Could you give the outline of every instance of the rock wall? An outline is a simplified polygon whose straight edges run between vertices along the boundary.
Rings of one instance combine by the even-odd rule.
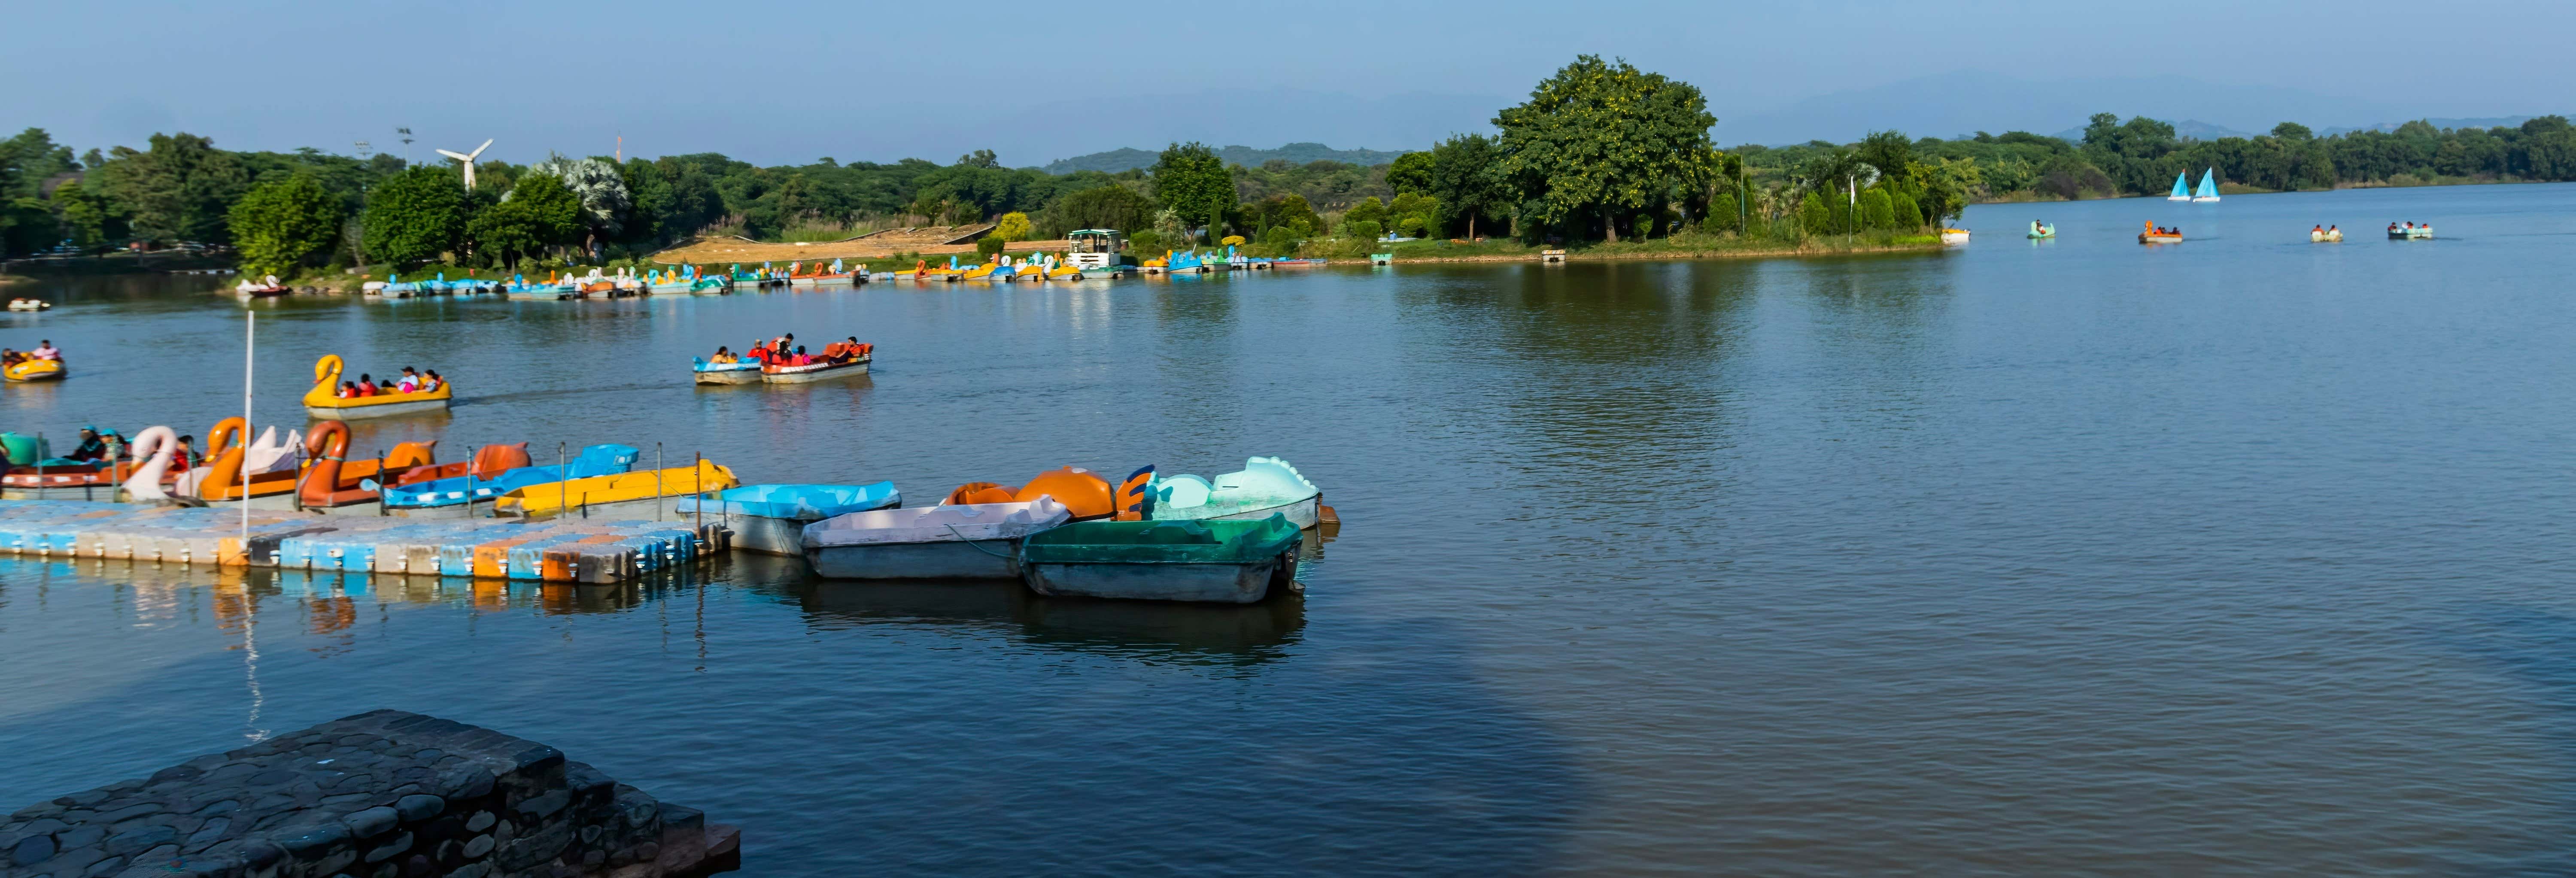
[[[691,876],[729,870],[738,864],[738,833],[730,827],[707,825],[697,810],[661,802],[547,746],[481,728],[418,714],[382,710],[337,720],[222,754],[199,757],[139,779],[56,798],[0,818],[0,876],[222,876],[226,878],[425,878],[542,878]]]

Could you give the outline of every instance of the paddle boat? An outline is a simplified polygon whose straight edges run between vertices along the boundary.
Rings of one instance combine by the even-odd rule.
[[[693,496],[680,498],[673,509],[687,521],[718,521],[732,531],[731,544],[736,549],[767,554],[798,556],[805,551],[801,537],[808,524],[852,513],[901,507],[901,495],[891,481],[859,486],[775,484],[745,486],[717,492],[710,497]]]
[[[763,382],[762,364],[751,358],[742,358],[730,363],[715,363],[701,357],[693,357],[692,370],[695,384],[754,384]]]
[[[0,500],[76,500],[107,503],[118,499],[119,484],[131,478],[145,460],[133,458],[122,459],[111,466],[98,461],[53,457],[48,439],[11,432],[0,434],[0,449],[6,452],[7,469],[0,476]],[[185,472],[165,472],[160,481],[166,491],[185,476]],[[122,453],[126,444],[122,437],[116,437],[110,449]],[[114,437],[113,430],[102,435]]]
[[[302,402],[311,417],[344,419],[377,417],[448,409],[452,395],[452,383],[443,380],[433,391],[408,393],[379,392],[376,396],[343,398],[336,395],[344,363],[338,355],[324,355],[315,365],[315,384],[304,396]]]
[[[1193,475],[1154,476],[1147,490],[1151,498],[1144,516],[1152,520],[1262,520],[1280,514],[1301,529],[1317,526],[1321,491],[1287,462],[1277,457],[1250,457],[1240,471],[1220,475],[1212,481]]]
[[[931,266],[924,260],[917,260],[915,269],[912,274],[915,281],[928,281],[933,280],[952,281],[959,280],[963,272],[957,265],[957,256],[951,255],[946,266]]]
[[[2312,228],[2309,239],[2313,243],[2343,242],[2343,234],[2338,228],[2332,229],[2324,229]]]
[[[535,520],[559,517],[634,519],[667,514],[676,498],[735,487],[740,484],[729,468],[701,460],[696,467],[679,467],[534,484],[507,492],[495,501],[495,515]]]
[[[2027,233],[2027,237],[2031,239],[2050,239],[2055,237],[2056,232],[2052,225],[2034,221]]]
[[[854,274],[844,268],[841,260],[835,259],[827,269],[821,262],[815,263],[810,271],[801,274],[796,272],[798,265],[791,263],[788,281],[792,286],[818,286],[861,282],[863,278],[854,279]]]
[[[1943,228],[1939,234],[1940,243],[1949,246],[1957,246],[1969,243],[1971,231],[1957,228]]]
[[[206,435],[206,446],[212,461],[183,475],[174,486],[179,494],[209,501],[237,501],[248,495],[254,508],[292,508],[290,493],[296,489],[300,474],[294,453],[306,438],[292,430],[286,440],[280,442],[274,424],[254,442],[244,445],[249,433],[244,419],[237,416],[220,420]],[[264,498],[276,501],[265,504],[258,502]]]
[[[247,278],[239,282],[234,289],[235,295],[245,297],[269,297],[289,295],[294,291],[291,287],[283,285],[275,275],[271,274],[264,277],[261,282],[255,283]]]
[[[2392,223],[2387,233],[2391,239],[2433,239],[2433,227],[2428,224],[2420,226],[2409,221],[2401,227],[2397,224]]]
[[[380,459],[348,461],[350,433],[344,420],[323,420],[305,438],[304,449],[310,461],[297,481],[291,502],[281,507],[276,500],[255,493],[245,502],[253,508],[296,508],[320,514],[343,515],[381,515],[381,481],[423,466],[434,465],[434,443],[401,442]]]
[[[1108,482],[1090,471],[1069,466],[1042,473],[1019,489],[1014,490],[993,482],[974,482],[959,486],[947,496],[941,505],[977,505],[1031,501],[1043,496],[1050,496],[1065,505],[1075,521],[1109,517],[1118,511],[1114,491]]]
[[[29,382],[58,381],[68,376],[68,365],[62,359],[38,359],[30,357],[0,368],[0,377],[12,382]]]
[[[2178,229],[2167,229],[2155,226],[2150,222],[2145,224],[2143,229],[2138,238],[2139,243],[2144,244],[2167,243],[2178,243],[2184,240],[2183,236]]]
[[[765,383],[805,383],[867,374],[872,358],[872,345],[862,343],[856,355],[834,362],[817,357],[813,363],[798,366],[760,365],[759,380]]]
[[[28,312],[48,310],[53,306],[51,302],[44,300],[32,298],[20,297],[9,300],[6,307],[7,311]]]
[[[969,268],[960,273],[958,277],[964,280],[980,280],[992,278],[995,272],[1004,267],[1001,261],[1004,257],[997,254],[984,263]],[[1008,279],[1006,274],[1003,279]]]
[[[613,444],[586,446],[568,463],[539,466],[523,465],[507,466],[512,461],[497,453],[490,468],[479,468],[472,473],[407,484],[400,483],[384,488],[384,505],[389,514],[406,517],[447,518],[472,517],[474,504],[491,501],[510,492],[536,485],[566,481],[567,477],[580,479],[628,473],[641,453],[635,447]],[[520,446],[520,459],[525,460],[524,444]],[[485,460],[479,452],[477,462]]]
[[[1041,496],[1025,502],[943,505],[925,509],[896,508],[848,513],[804,526],[800,538],[803,553],[818,576],[836,579],[1018,579],[1020,541],[1029,535],[1065,524],[1072,514],[1052,497]]]
[[[1025,584],[1041,595],[1123,599],[1247,604],[1261,601],[1275,588],[1293,587],[1302,532],[1284,514],[1257,520],[1125,521],[1077,522],[1027,535],[1020,546],[1019,565]]]

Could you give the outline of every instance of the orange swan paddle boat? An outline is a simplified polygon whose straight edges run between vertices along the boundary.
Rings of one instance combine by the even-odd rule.
[[[1039,496],[1049,496],[1064,505],[1074,520],[1107,518],[1117,511],[1113,488],[1108,482],[1090,471],[1071,466],[1044,472],[1016,491],[996,483],[976,482],[961,485],[950,493],[941,505],[962,505],[1035,501]]]
[[[331,514],[377,514],[381,505],[380,484],[388,476],[398,477],[416,470],[434,470],[434,442],[400,442],[379,459],[352,461],[346,459],[350,437],[346,422],[326,419],[305,438],[304,448],[311,461],[298,481],[296,497],[301,508]]]
[[[340,398],[336,393],[345,363],[336,355],[325,355],[315,364],[315,383],[302,400],[310,416],[319,419],[347,419],[386,416],[448,409],[452,394],[452,384],[443,380],[435,390],[413,393],[381,393],[366,397]]]

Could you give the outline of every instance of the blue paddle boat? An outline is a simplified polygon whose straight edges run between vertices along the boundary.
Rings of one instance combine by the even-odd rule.
[[[383,505],[388,514],[409,517],[454,518],[472,517],[474,504],[487,503],[520,488],[567,480],[565,464],[512,468],[489,478],[459,476],[407,485],[386,486],[382,490]],[[575,479],[627,473],[640,455],[640,449],[615,443],[587,446],[569,464],[570,476]]]

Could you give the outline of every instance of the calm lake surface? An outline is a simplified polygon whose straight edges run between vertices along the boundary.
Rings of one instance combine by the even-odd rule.
[[[883,587],[810,581],[788,560],[742,557],[637,587],[576,589],[0,561],[0,809],[107,783],[261,736],[383,706],[432,713],[546,742],[660,796],[745,826],[746,874],[2483,873],[2576,871],[2576,564],[2571,564],[2576,187],[2536,185],[1976,207],[1974,245],[1940,255],[1795,261],[1405,267],[1029,287],[877,285],[854,291],[581,302],[303,300],[259,303],[259,420],[304,425],[294,401],[325,352],[379,375],[413,364],[452,376],[461,400],[448,416],[363,425],[360,450],[437,437],[445,460],[484,442],[631,443],[681,464],[700,452],[753,481],[896,481],[917,505],[966,480],[1018,481],[1057,465],[1220,474],[1254,454],[1282,454],[1323,487],[1348,524],[1303,572],[1307,594],[1245,609],[1042,601],[1011,585]],[[54,284],[54,312],[0,317],[0,345],[65,347],[71,381],[0,388],[0,427],[64,438],[85,423],[198,433],[240,408],[242,305],[186,278]],[[876,374],[860,384],[694,388],[687,357],[779,332],[876,342]],[[2137,246],[2142,221],[2183,227],[2188,244]],[[2388,220],[2433,222],[2436,241],[2385,241]],[[2314,223],[2342,224],[2347,244],[2306,244]],[[2057,241],[2022,240],[2030,219],[2057,223]]]

